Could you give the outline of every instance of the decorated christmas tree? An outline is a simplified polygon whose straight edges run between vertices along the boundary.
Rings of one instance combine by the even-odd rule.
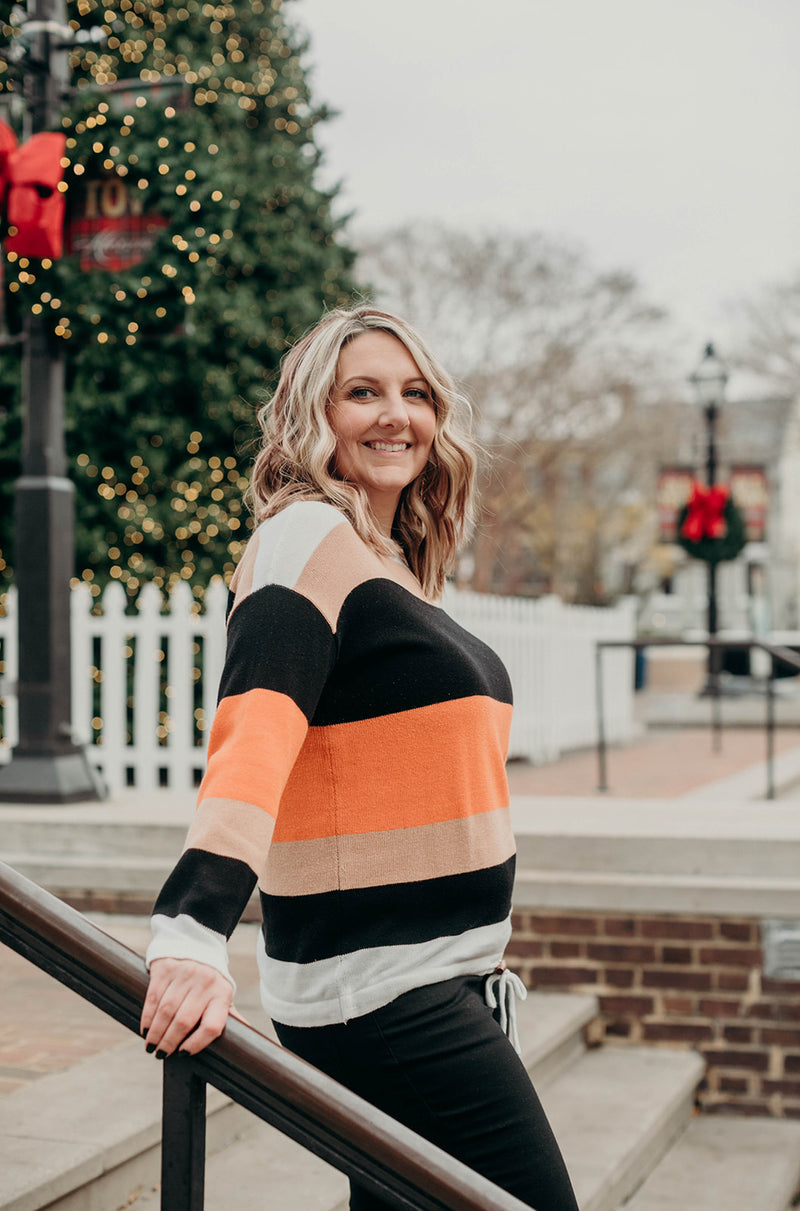
[[[71,28],[83,39],[71,53],[73,92],[65,107],[66,254],[53,262],[6,254],[7,325],[13,338],[28,307],[49,316],[67,358],[68,447],[77,493],[77,573],[98,589],[111,576],[134,593],[145,578],[166,585],[185,578],[200,592],[212,574],[230,572],[247,536],[249,520],[241,499],[256,433],[255,412],[287,345],[329,308],[352,298],[351,254],[331,210],[335,191],[320,189],[314,128],[327,114],[311,100],[303,59],[304,41],[284,16],[282,0],[218,4],[189,0],[182,5],[152,0],[73,0],[67,5]],[[0,558],[11,563],[11,490],[18,471],[20,345],[6,343],[0,350],[0,377],[5,405],[0,411]],[[0,78],[4,91],[20,90],[11,67]],[[10,42],[19,34],[7,23],[1,28]]]

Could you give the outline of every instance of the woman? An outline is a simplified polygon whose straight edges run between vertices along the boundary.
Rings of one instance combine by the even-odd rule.
[[[540,1211],[577,1211],[565,1166],[524,1068],[490,1008],[498,995],[507,1017],[510,976],[500,965],[509,933],[514,854],[504,767],[512,702],[509,679],[497,656],[435,606],[470,517],[475,461],[460,415],[467,405],[411,328],[397,317],[363,307],[331,313],[287,355],[275,397],[260,416],[264,436],[250,486],[258,527],[233,578],[227,657],[197,811],[184,852],[156,903],[148,962],[152,976],[141,1023],[149,1050],[198,1052],[222,1032],[234,996],[224,946],[258,881],[265,920],[258,953],[262,1000],[283,1044]],[[350,1207],[369,1211],[386,1205],[355,1186]]]

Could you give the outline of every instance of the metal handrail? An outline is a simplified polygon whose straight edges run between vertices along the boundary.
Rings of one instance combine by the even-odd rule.
[[[202,1211],[205,1152],[205,1084],[210,1084],[394,1206],[411,1211],[525,1211],[526,1205],[247,1025],[230,1018],[222,1036],[197,1056],[173,1056],[165,1060],[162,1130],[162,1209],[170,1211]],[[143,958],[94,925],[81,914],[0,861],[0,940],[137,1034],[148,980]]]
[[[719,751],[722,723],[718,677],[721,651],[726,650],[749,650],[755,648],[765,651],[772,657],[767,683],[765,728],[766,736],[767,800],[775,798],[774,761],[774,734],[775,728],[774,705],[774,683],[775,661],[780,661],[800,671],[800,655],[792,649],[757,639],[737,640],[709,637],[702,640],[689,640],[681,638],[658,637],[632,640],[601,640],[595,642],[595,679],[597,734],[598,792],[608,792],[607,767],[607,746],[605,731],[602,652],[608,648],[630,648],[638,651],[654,646],[668,646],[707,647],[709,654],[709,667],[715,675],[711,680],[715,692],[711,693],[712,711],[712,730],[715,750]]]

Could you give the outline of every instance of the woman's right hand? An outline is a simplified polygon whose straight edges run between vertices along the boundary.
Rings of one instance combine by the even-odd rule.
[[[195,1055],[223,1033],[229,1012],[243,1021],[232,1007],[233,985],[220,972],[208,965],[187,959],[160,958],[150,963],[150,981],[139,1027],[150,1052],[156,1050],[157,1058],[164,1058],[177,1050]]]

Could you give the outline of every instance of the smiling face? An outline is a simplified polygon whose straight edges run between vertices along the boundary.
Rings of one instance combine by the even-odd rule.
[[[342,348],[338,361],[336,378],[328,414],[329,422],[336,437],[336,470],[340,477],[359,484],[364,488],[381,529],[389,535],[402,490],[421,474],[429,458],[436,429],[436,415],[429,386],[405,345],[386,331],[375,330],[360,334]]]

